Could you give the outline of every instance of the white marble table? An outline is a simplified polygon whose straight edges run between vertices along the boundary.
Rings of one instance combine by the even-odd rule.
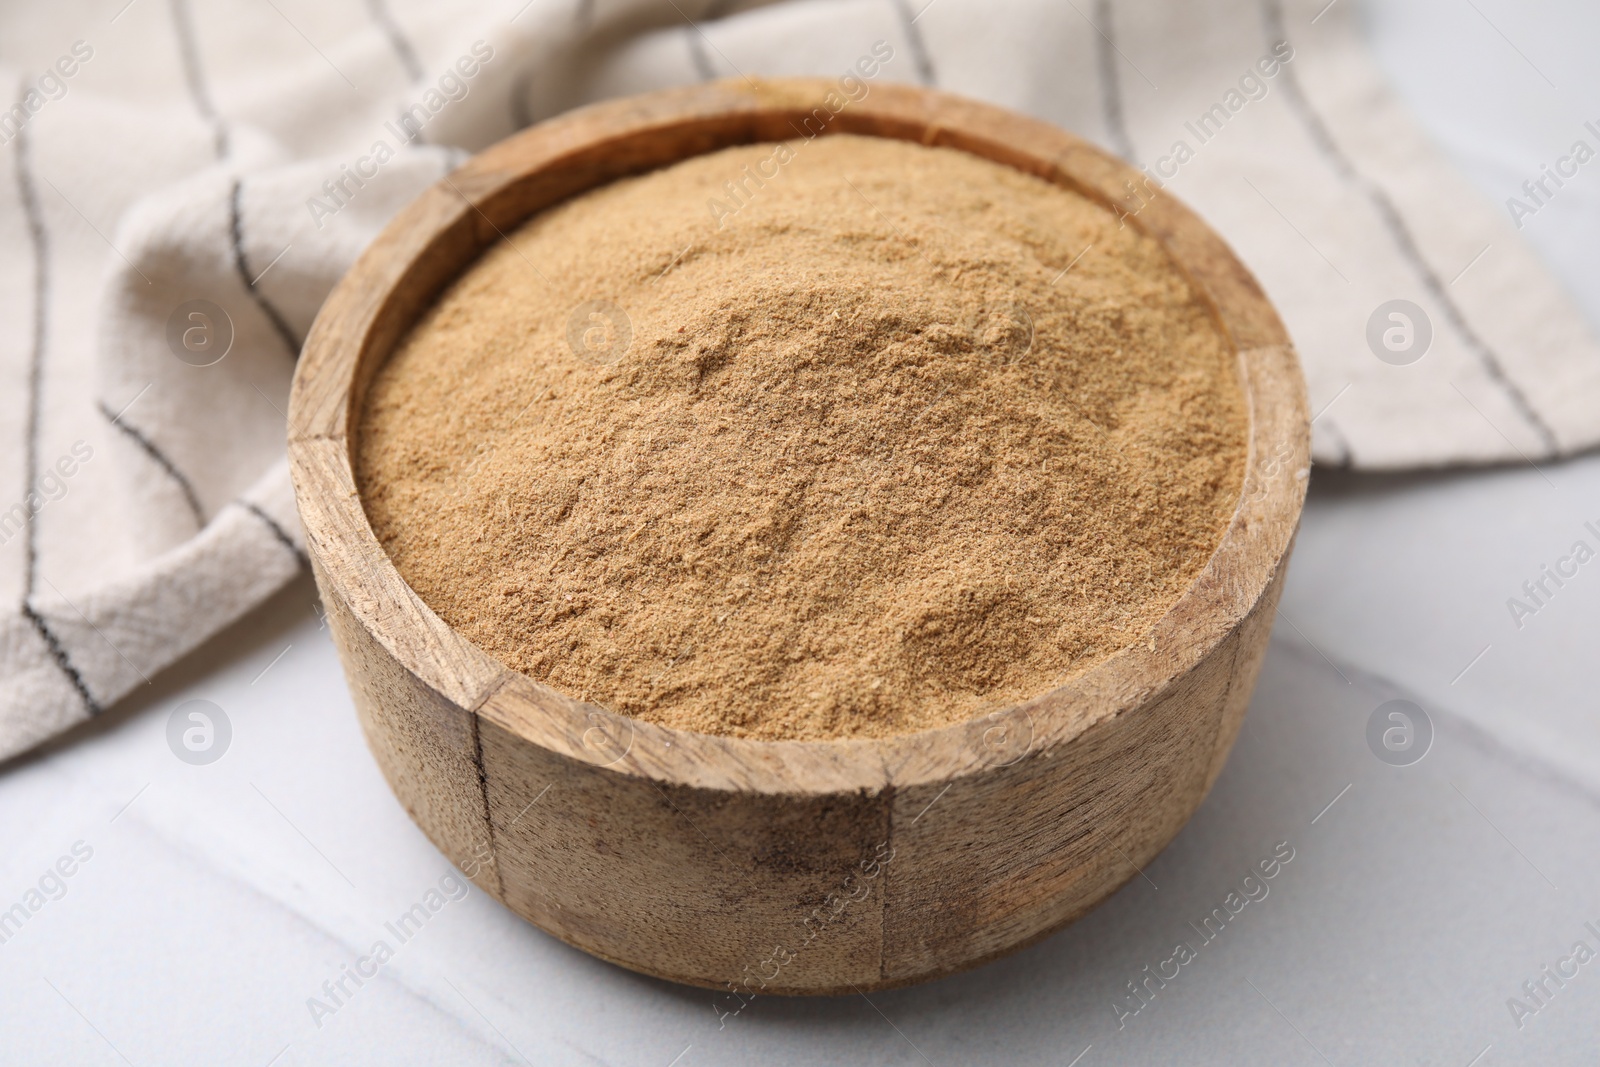
[[[964,976],[866,999],[760,1000],[721,1027],[709,993],[642,978],[586,957],[529,927],[475,889],[452,901],[453,871],[403,814],[366,751],[309,580],[302,580],[71,743],[0,769],[0,910],[38,890],[46,902],[0,944],[0,1063],[147,1064],[519,1063],[667,1065],[776,1063],[1303,1064],[1592,1064],[1600,1043],[1600,958],[1578,964],[1575,941],[1600,952],[1600,561],[1587,565],[1519,629],[1504,603],[1568,548],[1600,514],[1600,456],[1564,464],[1433,476],[1358,478],[1318,472],[1265,672],[1234,755],[1197,817],[1141,877],[1076,926],[1028,950]],[[1600,36],[1573,3],[1527,11],[1478,0],[1515,47],[1467,4],[1411,0],[1372,13],[1373,32],[1390,71],[1439,138],[1493,195],[1599,94],[1600,75],[1580,57]],[[1600,208],[1593,184],[1577,187],[1531,235],[1600,322],[1600,275],[1591,274]],[[1409,767],[1381,763],[1365,740],[1369,715],[1396,697],[1424,707],[1437,734],[1426,757]],[[166,737],[173,709],[197,698],[221,707],[233,731],[224,756],[207,766],[177,760]],[[445,902],[375,976],[309,1009],[378,938],[398,943],[385,926],[433,889]],[[1282,841],[1294,858],[1211,942],[1194,929]],[[1180,940],[1200,947],[1148,1003],[1129,999],[1128,985],[1162,963]],[[1565,88],[1552,98],[1516,50],[1536,57]],[[1539,1009],[1514,1019],[1508,997]],[[1546,994],[1529,999],[1522,983],[1544,981]],[[1559,985],[1540,969],[1577,970]]]

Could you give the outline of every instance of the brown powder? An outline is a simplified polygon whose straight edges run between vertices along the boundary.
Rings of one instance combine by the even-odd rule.
[[[1244,409],[1231,346],[1160,246],[1084,197],[959,151],[863,137],[832,136],[801,145],[735,147],[597,190],[537,216],[490,250],[441,296],[375,379],[361,422],[358,476],[368,515],[400,572],[437,613],[503,662],[572,695],[645,720],[701,732],[773,739],[881,736],[955,723],[1044,691],[1145,636],[1206,563],[1236,506],[1246,449]],[[744,207],[726,189],[746,168],[775,178],[744,182]]]

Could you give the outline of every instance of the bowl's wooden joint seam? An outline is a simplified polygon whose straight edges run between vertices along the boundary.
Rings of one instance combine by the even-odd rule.
[[[501,900],[506,895],[499,865],[497,845],[489,799],[487,776],[484,765],[481,732],[481,717],[475,709],[468,712],[471,722],[474,764],[478,779],[484,828],[495,875],[495,895]]]
[[[896,790],[892,781],[883,787],[882,794],[885,809],[884,838],[890,849],[890,861],[883,866],[883,883],[878,894],[878,977],[880,982],[888,978],[887,969],[887,947],[889,939],[888,925],[890,920],[889,900],[891,891],[891,882],[896,870],[893,860],[897,847],[894,830],[894,814],[896,799]]]
[[[508,682],[510,675],[502,672],[492,683],[484,687],[483,691],[466,711],[470,718],[473,748],[473,760],[478,779],[483,818],[484,830],[494,868],[496,897],[504,901],[505,895],[504,881],[499,864],[497,844],[488,787],[488,777],[484,761],[482,739],[482,716],[480,708]]]

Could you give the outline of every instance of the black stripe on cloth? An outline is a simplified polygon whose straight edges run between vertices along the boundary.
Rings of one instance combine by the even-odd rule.
[[[523,71],[514,79],[510,94],[509,107],[514,128],[520,130],[533,124],[535,120],[528,98],[535,72],[530,69]]]
[[[105,418],[132,441],[152,460],[167,473],[179,488],[194,518],[197,528],[204,528],[206,521],[204,510],[190,480],[182,472],[152,441],[113,412],[103,401],[99,401],[98,409]]]
[[[420,81],[423,75],[423,69],[415,50],[395,19],[385,0],[367,0],[367,6],[370,16],[384,34],[411,82]]]
[[[29,237],[33,262],[33,311],[31,327],[31,346],[24,448],[24,509],[29,513],[24,528],[24,568],[23,595],[25,604],[34,591],[37,563],[36,528],[33,508],[25,499],[34,493],[38,472],[38,443],[44,354],[47,342],[49,285],[48,258],[49,247],[37,193],[30,171],[31,139],[28,128],[23,125],[14,140],[15,179]]]
[[[34,272],[32,333],[25,449],[26,490],[24,508],[29,513],[24,527],[25,547],[25,565],[21,611],[47,646],[52,658],[80,696],[90,716],[98,715],[101,710],[61,642],[30,603],[36,581],[37,561],[36,527],[33,509],[25,500],[34,494],[38,470],[38,447],[43,365],[47,337],[49,284],[47,236],[29,166],[29,130],[24,126],[18,130],[14,143],[15,176],[33,255]]]
[[[931,56],[917,23],[922,12],[927,10],[927,4],[920,11],[913,13],[907,0],[891,0],[900,21],[909,48],[911,52],[918,79],[925,86],[937,86],[937,78]]]
[[[256,284],[248,265],[244,246],[241,202],[242,192],[242,182],[236,178],[230,192],[229,209],[230,213],[229,224],[230,240],[234,262],[239,278],[254,301],[267,318],[293,358],[298,358],[302,345],[281,314]]]
[[[688,26],[683,27],[684,40],[690,51],[690,60],[694,65],[694,74],[698,74],[700,82],[715,82],[718,76],[717,70],[706,50],[707,46],[706,34],[699,24],[680,10],[677,14],[683,14],[683,21],[688,22]],[[714,22],[725,16],[737,0],[710,0],[698,21],[705,22]]]
[[[64,647],[42,617],[25,601],[22,606],[22,612],[45,643],[53,659],[81,697],[90,716],[98,716],[103,709],[91,694],[82,676],[72,663]]]
[[[684,29],[686,37],[686,45],[696,72],[702,81],[715,81],[718,75],[707,51],[707,40],[698,23],[690,19],[680,11],[687,24]],[[723,17],[736,0],[712,0],[701,13],[699,22],[715,21]]]
[[[284,528],[264,510],[251,501],[241,499],[235,502],[259,519],[270,531],[296,558],[300,566],[308,568],[310,564],[308,557],[295,543]]]
[[[204,120],[212,126],[216,156],[220,159],[227,156],[229,148],[227,127],[214,107],[203,74],[190,11],[186,0],[170,0],[170,11],[186,83],[195,108]]]
[[[1285,64],[1281,71],[1286,100],[1315,145],[1340,178],[1360,191],[1369,201],[1406,262],[1439,307],[1447,321],[1489,377],[1502,390],[1525,423],[1534,430],[1547,450],[1556,455],[1563,453],[1558,438],[1520,388],[1511,380],[1497,354],[1478,336],[1429,263],[1425,259],[1403,217],[1385,191],[1353,165],[1304,94],[1292,66]],[[1270,46],[1286,38],[1280,0],[1262,0],[1263,18]]]
[[[424,129],[414,127],[415,120],[414,114],[405,108],[399,108],[395,114],[394,126],[397,130],[404,131],[407,138],[406,144],[414,146],[424,146],[430,144]],[[408,117],[413,125],[408,125]]]
[[[535,72],[531,69],[522,69],[513,80],[508,101],[508,107],[513,128],[521,130],[535,123],[535,117],[528,98]],[[573,22],[579,34],[588,34],[595,26],[596,0],[577,0],[573,12]]]
[[[1097,0],[1095,11],[1095,24],[1090,28],[1095,29],[1096,61],[1104,121],[1112,148],[1127,161],[1132,162],[1136,159],[1136,152],[1127,128],[1124,103],[1116,62],[1117,56],[1114,37],[1115,27],[1112,0]]]
[[[706,46],[700,28],[692,23],[683,27],[682,33],[693,65],[697,75],[703,81],[712,81],[718,77],[706,51]]]
[[[1338,458],[1333,465],[1337,469],[1346,470],[1351,469],[1353,462],[1353,453],[1346,437],[1331,418],[1325,416],[1325,424],[1328,433],[1333,439],[1338,449]]]

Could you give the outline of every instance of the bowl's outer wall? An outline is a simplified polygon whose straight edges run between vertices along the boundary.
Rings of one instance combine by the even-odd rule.
[[[1028,944],[1081,915],[1139,872],[1181,829],[1222,769],[1261,666],[1304,493],[1308,437],[1303,385],[1288,338],[1247,272],[1187,211],[1161,201],[1137,223],[1169,243],[1238,343],[1251,415],[1251,457],[1241,504],[1221,547],[1193,588],[1148,638],[1081,680],[983,723],[878,743],[766,744],[685,734],[624,720],[558,695],[494,662],[436,618],[393,571],[361,513],[349,465],[348,410],[372,373],[370,348],[389,345],[399,328],[362,325],[356,342],[319,318],[298,376],[291,412],[291,464],[318,585],[370,747],[395,793],[430,839],[481,887],[545,930],[593,954],[647,974],[720,990],[715,1009],[734,1013],[754,993],[849,993],[906,984],[962,969]],[[1101,170],[1088,187],[1132,171],[1043,124],[923,89],[883,86],[873,91],[886,130],[989,131],[1069,145],[1079,166]],[[629,122],[821,95],[826,82],[763,83],[759,94],[724,86],[677,91],[590,109],[611,137]],[[362,259],[322,314],[336,320],[362,300],[376,308],[387,267]],[[583,112],[521,134],[479,159],[540,137],[583,148]],[[346,360],[334,399],[316,393],[334,359]],[[683,156],[717,146],[705,133],[687,139]],[[1060,151],[1029,167],[1052,174]],[[1215,262],[1185,261],[1194,246]]]
[[[449,859],[517,913],[580,949],[650,975],[741,993],[849,993],[912,983],[974,965],[1032,942],[1082,915],[1146,866],[1181,829],[1218,775],[1242,721],[1266,649],[1282,574],[1235,633],[1149,705],[1102,721],[1059,749],[1034,748],[1011,766],[983,768],[947,783],[829,795],[731,794],[724,790],[666,786],[561,756],[445,699],[395,661],[335,596],[325,601],[330,622],[368,741],[389,783],[412,817]]]

